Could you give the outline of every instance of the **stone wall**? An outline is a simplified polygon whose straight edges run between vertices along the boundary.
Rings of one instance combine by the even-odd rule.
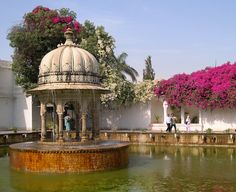
[[[109,131],[102,131],[100,135],[101,139],[108,140],[108,139],[115,140],[126,141],[130,142],[134,144],[143,144],[164,145],[210,145],[214,146],[215,145],[227,145],[236,146],[236,134],[234,133],[175,133],[165,133],[145,132],[141,132],[137,131],[137,132]]]
[[[10,133],[11,132],[7,133],[7,132],[5,133],[1,133],[0,136],[0,145],[7,145],[15,143],[25,142],[30,141],[35,141],[39,140],[40,136],[40,133],[38,132],[28,132],[12,133],[14,132]]]
[[[126,167],[128,164],[128,148],[129,144],[125,142],[113,144],[107,143],[103,145],[102,144],[96,145],[83,145],[83,148],[80,143],[50,143],[37,143],[22,143],[10,145],[10,164],[13,169],[24,171],[37,172],[61,173],[76,172],[76,173],[83,172],[98,171]]]

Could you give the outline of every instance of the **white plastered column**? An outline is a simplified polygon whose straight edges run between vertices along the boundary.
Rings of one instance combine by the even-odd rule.
[[[88,140],[87,127],[87,122],[86,124],[87,120],[87,106],[88,108],[87,104],[87,100],[85,99],[82,103],[82,118],[81,116],[82,124],[82,133],[81,142],[86,142]]]
[[[45,141],[46,139],[46,106],[45,102],[41,102],[40,107],[41,124],[41,141]]]
[[[63,106],[63,104],[61,100],[60,99],[57,103],[57,108],[56,112],[57,110],[58,119],[59,127],[58,125],[59,129],[59,141],[63,141],[63,121],[64,123],[63,114],[63,109],[64,111]]]
[[[164,117],[164,122],[163,122],[165,125],[166,121],[167,114],[168,106],[168,102],[167,101],[163,101],[163,105]]]
[[[100,104],[100,99],[99,97],[95,97],[97,98],[93,101],[94,103],[93,107],[94,106],[93,110],[92,114],[93,112],[93,129],[92,127],[93,131],[92,129],[93,133],[93,138],[94,140],[98,140],[99,138],[100,131],[99,126],[99,120]]]
[[[202,111],[203,110],[199,109],[199,123],[201,126],[201,130],[203,133],[204,127],[202,119]]]
[[[182,123],[184,126],[185,122],[184,124],[185,120],[185,117],[184,116],[185,112],[184,107],[181,106],[181,125]]]

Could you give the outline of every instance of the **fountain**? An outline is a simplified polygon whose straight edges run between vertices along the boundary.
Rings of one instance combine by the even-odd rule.
[[[39,98],[40,104],[41,130],[41,140],[37,142],[27,142],[10,145],[10,164],[13,169],[34,172],[53,172],[57,173],[74,172],[84,172],[104,170],[125,167],[128,163],[128,143],[117,141],[103,141],[99,139],[99,117],[100,95],[110,91],[100,86],[99,65],[94,56],[85,50],[80,48],[72,41],[73,33],[71,29],[67,29],[65,33],[66,43],[58,45],[58,47],[45,55],[42,60],[39,69],[39,74],[38,87],[31,89],[28,93]],[[47,109],[49,103],[53,109],[53,139],[48,139],[46,135]],[[90,130],[88,130],[88,116],[91,117],[90,126]]]

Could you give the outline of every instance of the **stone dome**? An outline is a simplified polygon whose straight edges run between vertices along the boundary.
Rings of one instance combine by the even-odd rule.
[[[100,80],[99,73],[99,65],[95,57],[87,51],[78,47],[72,40],[73,33],[70,28],[65,32],[66,42],[63,44],[57,46],[59,47],[51,51],[44,56],[41,62],[39,69],[39,77],[38,84],[40,85],[44,84],[61,83],[88,83],[99,84]]]

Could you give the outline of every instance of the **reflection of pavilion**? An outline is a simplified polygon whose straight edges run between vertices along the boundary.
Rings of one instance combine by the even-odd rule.
[[[64,118],[65,114],[67,111],[73,120],[73,127],[77,132],[81,124],[82,132],[81,142],[88,141],[89,137],[87,130],[87,114],[90,114],[92,120],[91,124],[92,134],[92,139],[98,138],[99,132],[99,118],[97,112],[99,108],[99,95],[108,91],[100,86],[99,66],[94,56],[85,50],[82,49],[72,42],[73,33],[70,29],[65,32],[66,41],[65,44],[58,45],[57,49],[53,50],[44,56],[41,62],[39,70],[39,78],[38,87],[29,91],[30,94],[37,96],[40,102],[41,130],[41,141],[46,141],[46,107],[49,103],[53,108],[53,115],[54,119],[53,123],[55,128],[56,140],[60,141],[64,140],[63,136]],[[73,109],[73,113],[69,113],[68,106],[72,106]]]

